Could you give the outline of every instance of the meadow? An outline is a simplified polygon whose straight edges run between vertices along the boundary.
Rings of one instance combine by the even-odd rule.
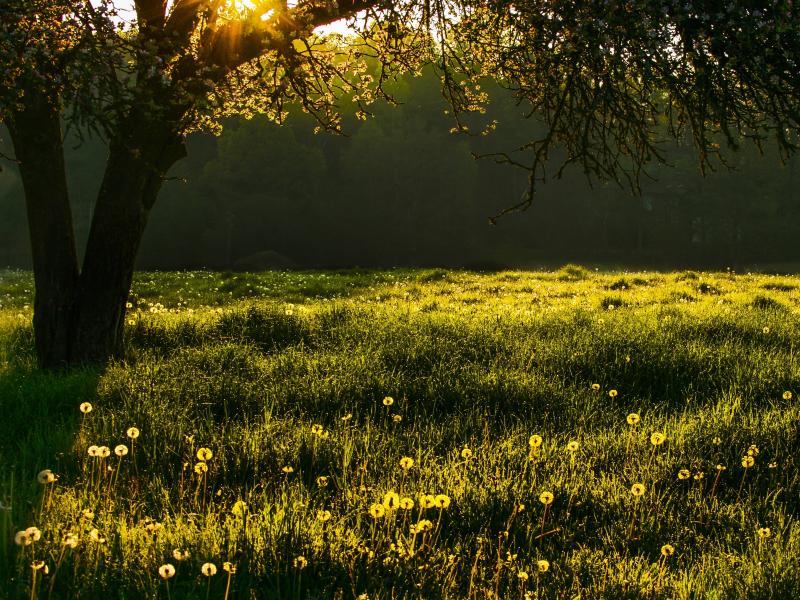
[[[126,358],[105,368],[51,374],[36,370],[31,329],[32,279],[28,272],[0,271],[0,577],[0,596],[11,598],[517,599],[542,598],[796,598],[800,592],[800,373],[794,342],[800,339],[800,277],[718,272],[600,272],[570,265],[558,271],[479,273],[439,270],[412,270],[245,274],[198,272],[137,274],[126,319]]]

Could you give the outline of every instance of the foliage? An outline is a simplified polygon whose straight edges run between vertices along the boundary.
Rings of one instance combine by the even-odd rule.
[[[798,584],[797,470],[800,375],[794,351],[800,303],[797,278],[715,273],[597,273],[572,266],[560,272],[502,272],[491,276],[451,271],[403,271],[242,275],[203,273],[142,273],[136,279],[126,333],[127,360],[102,371],[87,370],[60,377],[34,370],[30,343],[30,275],[5,271],[0,279],[0,389],[7,415],[0,428],[0,571],[11,596],[29,597],[34,580],[32,560],[44,560],[50,573],[35,572],[38,595],[97,597],[225,597],[248,597],[253,592],[277,598],[388,598],[545,597],[790,597]],[[42,536],[27,547],[13,545],[14,534],[34,525]],[[35,475],[48,468],[59,477],[54,483],[38,484]],[[91,445],[108,445],[110,457],[86,455]],[[173,563],[176,575],[162,580],[158,567]],[[219,568],[215,577],[200,574],[206,561]],[[415,503],[412,510],[393,507],[406,496]],[[664,432],[667,441],[653,446],[653,432]],[[543,491],[553,493],[553,504],[542,505]],[[631,493],[635,483],[645,485],[641,498]],[[714,287],[715,295],[697,291],[702,283]],[[129,451],[121,458],[112,451],[120,443]],[[132,440],[126,432],[134,425],[141,435]],[[608,305],[609,288],[618,304]]]

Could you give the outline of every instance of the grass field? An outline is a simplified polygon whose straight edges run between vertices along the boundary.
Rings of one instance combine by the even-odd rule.
[[[569,265],[559,271],[480,274],[439,270],[284,274],[141,273],[135,282],[128,319],[125,363],[58,376],[34,369],[31,326],[32,280],[28,273],[0,271],[0,580],[9,598],[200,598],[395,599],[560,598],[796,598],[800,592],[800,376],[795,341],[800,340],[800,278],[726,273],[600,273]],[[39,484],[37,476],[49,468],[58,479]]]

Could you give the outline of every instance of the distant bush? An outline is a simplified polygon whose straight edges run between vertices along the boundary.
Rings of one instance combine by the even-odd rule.
[[[557,273],[557,279],[563,281],[579,281],[587,279],[592,274],[589,270],[581,266],[572,264],[565,264]]]

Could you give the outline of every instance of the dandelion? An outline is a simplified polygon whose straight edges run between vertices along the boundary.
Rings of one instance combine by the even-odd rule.
[[[752,455],[748,454],[743,457],[741,461],[742,466],[746,469],[754,466],[755,460],[755,459]]]
[[[473,455],[472,451],[467,447],[466,446],[462,449],[461,453],[461,457],[466,460],[469,460]]]
[[[394,398],[390,396],[385,396],[382,401],[383,405],[388,407],[393,405],[394,403]]]
[[[45,574],[49,573],[49,569],[46,563],[42,560],[34,560],[31,564],[31,568],[35,571],[41,571]]]
[[[320,436],[323,434],[324,430],[323,426],[319,424],[316,424],[312,425],[311,430],[312,435]]]
[[[331,512],[327,510],[319,510],[317,513],[317,520],[321,521],[322,522],[326,522],[330,520],[331,518]]]
[[[542,444],[543,442],[543,438],[539,435],[535,434],[531,436],[530,437],[528,441],[530,447],[533,448],[539,448]]]
[[[435,496],[434,501],[435,506],[441,509],[445,509],[449,507],[451,501],[448,495],[443,494],[439,494]]]
[[[87,414],[93,410],[93,407],[91,403],[87,402],[82,402],[79,407],[80,411],[84,414]]]
[[[127,455],[129,450],[127,446],[123,444],[120,444],[115,447],[114,451],[115,455],[116,455],[121,458]]]
[[[127,429],[126,433],[127,437],[133,440],[138,438],[140,434],[140,430],[135,427],[131,427]]]
[[[527,581],[529,579],[529,575],[526,571],[522,570],[519,570],[517,574],[518,579],[523,582]]]
[[[626,419],[628,424],[632,426],[636,425],[640,422],[641,418],[639,414],[637,413],[632,413],[628,414]]]
[[[84,519],[88,520],[92,520],[94,517],[94,512],[90,509],[84,509],[83,511],[82,509],[81,517]]]
[[[616,389],[613,389],[609,390],[608,394],[610,398],[615,398],[618,396],[618,392]]]
[[[175,568],[171,563],[167,563],[160,566],[158,570],[159,574],[162,579],[167,580],[171,578],[175,575]]]
[[[248,509],[247,503],[239,498],[234,504],[231,509],[231,513],[237,516],[242,517],[247,513]]]
[[[771,329],[767,326],[764,326],[762,330],[764,334],[769,334],[770,330]]]
[[[757,534],[760,539],[767,539],[771,537],[772,533],[771,534],[771,529],[768,527],[762,527],[757,529]]]
[[[547,572],[549,569],[550,565],[548,561],[543,559],[541,559],[537,561],[537,567],[540,573],[541,572]]]
[[[106,458],[110,455],[111,451],[109,447],[105,446],[101,446],[97,448],[96,456],[102,458]]]
[[[329,480],[330,479],[326,476],[318,476],[316,480],[318,487],[327,487]]]
[[[26,531],[18,531],[15,535],[14,540],[15,544],[19,546],[26,546],[31,545],[33,541],[27,533]]]
[[[670,544],[666,544],[661,547],[661,552],[662,556],[667,557],[671,556],[675,553],[675,548]]]
[[[409,510],[413,509],[414,505],[413,499],[408,497],[404,497],[400,499],[398,506],[404,510]]]
[[[403,457],[402,459],[401,457],[399,464],[402,469],[406,471],[410,469],[414,464],[414,460],[410,457]]]
[[[416,527],[417,531],[423,532],[431,530],[433,527],[433,522],[427,519],[422,519],[417,523]]]
[[[192,555],[188,549],[186,550],[174,549],[172,553],[173,557],[178,561],[183,561],[189,558]]]
[[[77,547],[79,540],[77,535],[73,533],[68,533],[63,536],[62,541],[62,545],[71,549],[73,549]]]
[[[722,444],[722,441],[720,437],[716,436],[712,439],[712,442],[713,444],[718,446]]]
[[[434,508],[436,501],[435,496],[431,495],[423,494],[420,497],[420,506],[425,509]]]
[[[697,481],[701,481],[705,476],[704,472],[700,471],[699,470],[696,474],[695,472],[694,479]]]
[[[753,444],[748,447],[747,455],[754,456],[754,457],[758,455],[759,451],[758,447],[754,444]]]
[[[573,440],[568,443],[566,447],[566,450],[572,453],[577,452],[579,448],[579,442]]]
[[[666,435],[661,432],[655,432],[651,434],[650,441],[653,446],[658,446],[662,444],[666,441]]]
[[[46,469],[39,472],[37,476],[37,481],[41,484],[46,485],[55,482],[56,478],[55,474],[49,469]]]
[[[393,510],[397,508],[399,504],[400,498],[396,492],[392,491],[388,491],[384,496],[382,503],[384,507],[388,510]]]
[[[36,526],[31,526],[26,529],[25,532],[33,542],[39,541],[41,538],[41,532]]]
[[[382,518],[385,514],[385,507],[381,504],[375,503],[370,506],[369,510],[369,514],[375,519]]]
[[[678,479],[680,480],[684,480],[688,479],[691,475],[690,471],[687,469],[681,469],[678,473]]]
[[[595,383],[591,384],[591,390],[595,391],[599,391],[601,386],[600,385],[599,383]]]
[[[288,475],[289,474],[293,473],[294,471],[293,467],[289,466],[283,466],[281,470],[283,473]]]
[[[392,417],[393,422],[396,423],[400,423],[402,420],[402,415],[398,414],[394,414]]]
[[[293,566],[298,569],[300,570],[304,569],[307,565],[308,564],[307,560],[304,556],[300,555],[293,560]]]
[[[787,391],[789,390],[783,392],[783,399],[786,400],[791,400],[793,396],[791,391]]]
[[[203,462],[207,462],[212,458],[213,454],[210,448],[202,447],[198,449],[196,455],[198,460]]]
[[[545,491],[540,494],[539,498],[540,502],[547,506],[553,503],[554,499],[554,495],[549,491]]]
[[[632,486],[630,491],[634,497],[642,497],[645,492],[645,486],[640,483],[636,483],[632,485]]]
[[[207,562],[202,565],[200,570],[202,575],[209,577],[216,575],[217,571],[217,566],[213,563]]]
[[[199,462],[194,466],[194,470],[197,475],[201,475],[205,474],[208,470],[208,466],[207,463],[203,462]]]
[[[343,422],[347,422],[352,419],[352,413],[347,413],[347,414],[341,417],[341,419]]]
[[[90,445],[87,450],[87,454],[92,457],[97,457],[98,455],[99,447],[95,445]]]
[[[236,566],[232,564],[234,563],[228,562],[227,561],[223,563],[223,570],[230,574],[235,574],[236,572]]]
[[[98,544],[103,544],[107,542],[106,537],[102,534],[100,532],[97,528],[92,528],[89,533],[89,537],[91,541]]]

